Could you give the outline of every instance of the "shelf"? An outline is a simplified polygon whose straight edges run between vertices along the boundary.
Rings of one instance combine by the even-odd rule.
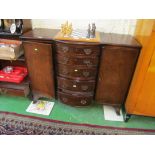
[[[0,32],[0,36],[18,36],[18,37],[22,35],[23,34],[16,33],[12,34],[8,32]]]
[[[28,77],[28,76],[20,83],[6,82],[0,81],[0,89],[1,87],[6,88],[17,88],[15,89],[19,88],[24,85],[29,85],[30,81]]]
[[[0,61],[23,61],[24,63],[25,59],[24,55],[21,55],[18,59],[12,60],[7,59],[9,60],[6,59],[0,59]]]
[[[28,78],[28,77],[24,79],[23,82],[19,83],[20,84],[8,82],[0,82],[0,94],[4,94],[9,95],[18,96],[27,97],[30,93],[30,88],[29,86],[30,82]]]

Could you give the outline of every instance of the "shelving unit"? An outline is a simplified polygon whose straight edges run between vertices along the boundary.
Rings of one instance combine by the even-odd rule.
[[[0,85],[0,94],[5,94],[19,96],[28,96],[30,92],[29,82],[30,83],[29,77],[26,77],[21,83],[17,84],[18,83],[6,82],[2,82],[1,80]],[[4,60],[0,59],[0,69],[4,68],[6,66],[15,66],[26,67],[25,59],[24,54],[21,56],[16,60]],[[14,35],[6,33],[0,33],[0,39],[18,40],[20,40],[19,37],[20,36],[22,36],[18,34],[17,36],[16,34]]]

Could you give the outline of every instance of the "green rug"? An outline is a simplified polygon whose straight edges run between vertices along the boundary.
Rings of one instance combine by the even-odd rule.
[[[129,121],[127,123],[123,122],[106,121],[104,118],[103,109],[102,105],[100,105],[94,104],[88,107],[80,108],[71,107],[54,100],[55,104],[53,109],[50,115],[49,116],[39,115],[31,113],[27,113],[26,110],[31,101],[30,101],[26,98],[22,97],[2,96],[0,96],[0,111],[4,112],[8,112],[25,115],[28,116],[34,116],[38,118],[45,118],[49,120],[55,120],[80,124],[87,124],[101,126],[115,127],[115,128],[119,127],[120,128],[125,128],[144,129],[154,129],[155,131],[155,118],[148,117],[138,116],[133,115]]]

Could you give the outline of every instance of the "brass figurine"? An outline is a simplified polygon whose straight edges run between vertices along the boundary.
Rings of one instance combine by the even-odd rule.
[[[72,25],[72,23],[68,24],[68,20],[66,23],[61,25],[61,33],[65,36],[70,36],[71,35],[73,30]]]

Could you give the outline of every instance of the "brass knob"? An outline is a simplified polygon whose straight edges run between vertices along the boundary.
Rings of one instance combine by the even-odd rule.
[[[73,71],[77,72],[79,70],[76,69]]]
[[[87,103],[87,101],[85,100],[81,100],[81,104],[83,104],[83,105]]]
[[[33,48],[35,49],[33,50],[37,52],[39,50],[37,48]]]
[[[72,86],[75,88],[78,86],[74,85]]]

